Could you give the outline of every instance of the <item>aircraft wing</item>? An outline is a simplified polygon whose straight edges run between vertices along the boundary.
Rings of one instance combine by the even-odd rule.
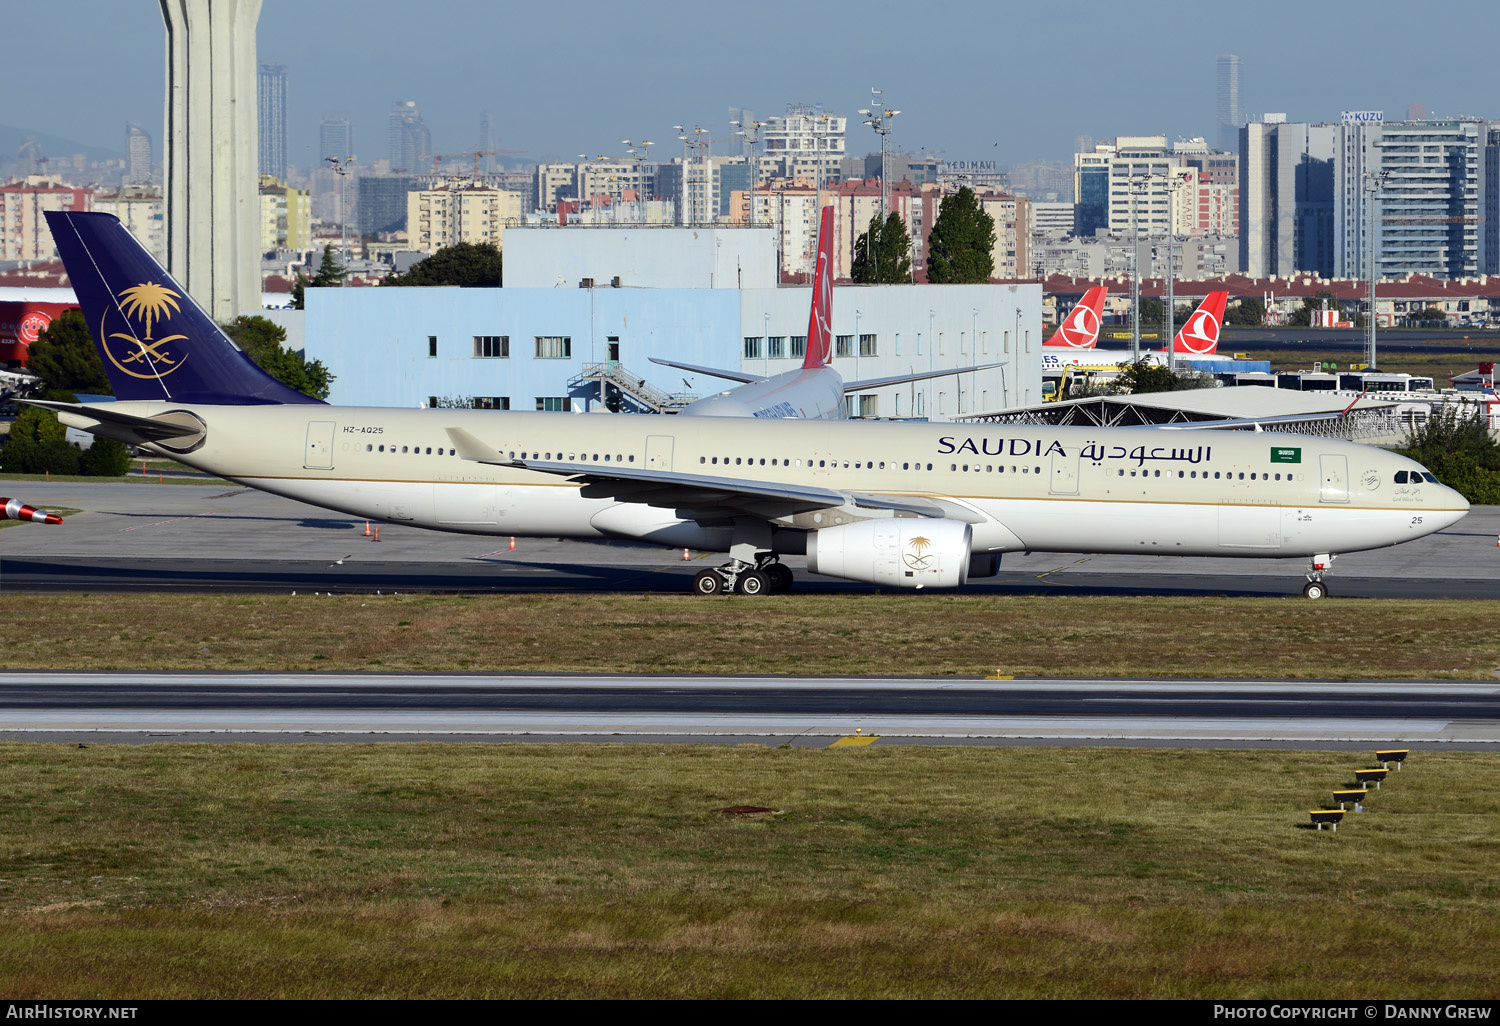
[[[656,357],[651,357],[649,362],[695,373],[699,373],[743,383],[752,383],[767,380],[764,376],[735,371],[690,364]]]
[[[605,498],[691,512],[692,517],[746,514],[770,519],[847,506],[903,511],[929,517],[949,516],[941,505],[921,497],[857,494],[814,486],[740,478],[713,477],[682,472],[622,466],[514,459],[504,456],[463,429],[448,428],[447,432],[461,458],[476,462],[557,475],[582,484],[581,494],[588,498]]]
[[[914,381],[986,370],[1005,365],[1009,361],[999,361],[991,363],[961,368],[923,371],[908,374],[843,382],[843,389],[846,393],[899,384]]]

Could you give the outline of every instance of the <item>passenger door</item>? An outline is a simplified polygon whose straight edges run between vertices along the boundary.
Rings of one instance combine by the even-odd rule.
[[[668,471],[672,469],[674,437],[657,435],[647,437],[646,452],[646,469]]]
[[[1320,472],[1321,476],[1320,501],[1327,503],[1345,503],[1349,501],[1347,459],[1344,455],[1325,455],[1320,455]]]

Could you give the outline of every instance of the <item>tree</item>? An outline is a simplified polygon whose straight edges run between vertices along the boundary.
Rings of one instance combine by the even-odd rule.
[[[993,270],[993,250],[996,238],[994,220],[980,205],[972,189],[965,186],[955,195],[944,198],[930,234],[927,268],[929,282],[937,284],[946,283],[969,284],[987,282]]]
[[[345,267],[338,262],[334,255],[332,244],[326,244],[319,268],[310,284],[316,287],[335,287],[342,286],[348,273]]]
[[[292,388],[319,399],[325,399],[329,396],[333,376],[320,361],[307,362],[301,354],[285,348],[286,333],[283,328],[263,316],[241,316],[222,326],[227,335],[260,367],[273,377]]]
[[[1441,324],[1447,324],[1447,313],[1441,307],[1429,307],[1425,309],[1412,311],[1406,316],[1407,324],[1415,326],[1433,322]]]
[[[854,282],[862,284],[884,284],[905,283],[911,281],[911,241],[904,222],[897,213],[891,212],[882,224],[878,213],[872,216],[869,229],[856,239],[851,275]]]
[[[406,274],[388,276],[383,284],[389,286],[449,286],[498,288],[502,282],[503,261],[500,249],[493,243],[474,243],[462,242],[455,245],[441,248],[427,258],[412,266]]]
[[[1247,297],[1241,299],[1227,310],[1225,316],[1225,323],[1230,325],[1259,327],[1263,324],[1265,311],[1264,301],[1255,297]]]
[[[131,467],[131,453],[127,446],[115,440],[100,436],[95,438],[91,446],[82,453],[80,463],[82,473],[89,476],[113,477],[124,476]]]
[[[1437,408],[1425,423],[1410,430],[1404,447],[1396,451],[1424,465],[1443,483],[1459,491],[1471,504],[1500,504],[1500,446],[1490,434],[1483,418],[1477,410],[1460,410],[1451,406]]]
[[[1141,394],[1202,388],[1211,386],[1211,377],[1192,371],[1176,373],[1166,366],[1151,363],[1144,359],[1123,368],[1115,383],[1118,391],[1133,394]]]
[[[41,378],[45,389],[108,395],[113,394],[101,360],[82,314],[75,310],[67,310],[57,317],[30,347],[27,364],[29,371]]]

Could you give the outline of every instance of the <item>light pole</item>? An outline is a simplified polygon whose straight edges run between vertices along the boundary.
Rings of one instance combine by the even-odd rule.
[[[861,109],[857,112],[867,119],[863,122],[870,126],[881,137],[881,195],[880,216],[883,223],[887,215],[887,138],[891,130],[891,119],[902,112],[884,107],[882,90],[872,88],[871,92],[875,100],[875,109]]]
[[[648,159],[649,147],[656,144],[648,140],[635,144],[640,147],[639,152],[631,146],[631,140],[622,140],[623,145],[630,147],[627,151],[637,164],[636,182],[637,200],[637,216],[640,223],[645,223],[645,209],[644,204],[647,194],[645,187],[644,168]]]
[[[1385,170],[1376,174],[1365,172],[1364,188],[1368,198],[1369,212],[1366,225],[1366,232],[1368,239],[1368,262],[1369,288],[1367,330],[1367,370],[1377,370],[1376,306],[1378,273],[1376,266],[1376,238],[1377,234],[1375,222],[1377,197],[1389,172]]]
[[[758,183],[758,164],[756,156],[755,145],[758,141],[760,129],[764,123],[757,121],[745,122],[733,121],[730,123],[738,129],[737,134],[743,137],[750,148],[749,159],[750,175],[748,224],[753,227],[756,219],[755,189]]]
[[[1145,188],[1147,179],[1133,176],[1128,180],[1131,197],[1131,212],[1133,236],[1132,289],[1132,364],[1140,361],[1140,233],[1137,209],[1137,200]]]
[[[343,158],[329,157],[325,159],[337,176],[339,185],[338,204],[338,215],[341,228],[341,259],[346,266],[348,262],[347,233],[344,214],[344,180],[347,174],[346,167],[347,163],[352,162],[354,158],[351,156]]]

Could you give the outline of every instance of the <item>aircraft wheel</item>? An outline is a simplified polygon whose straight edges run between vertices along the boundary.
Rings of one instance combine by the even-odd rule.
[[[772,587],[770,578],[764,571],[752,570],[741,574],[736,583],[736,591],[740,594],[748,596],[756,596],[769,593]]]
[[[715,570],[705,569],[695,575],[692,586],[695,593],[700,595],[709,596],[720,594],[723,590],[723,580]]]
[[[765,571],[770,579],[772,594],[779,594],[789,591],[793,583],[793,572],[781,563],[773,563],[766,567]]]
[[[1309,599],[1320,599],[1327,596],[1328,592],[1326,585],[1318,581],[1310,581],[1305,584],[1303,591],[1304,596]]]

